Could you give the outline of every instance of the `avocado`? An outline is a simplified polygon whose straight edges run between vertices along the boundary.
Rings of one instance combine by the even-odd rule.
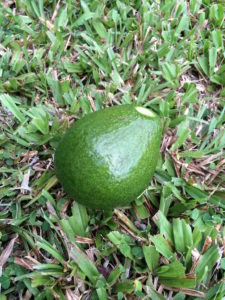
[[[60,141],[55,153],[55,165],[56,175],[67,193],[78,202],[90,208],[109,210],[113,208],[127,206],[131,201],[136,199],[148,186],[155,170],[159,155],[162,136],[162,128],[161,119],[153,112],[149,109],[129,104],[107,108],[87,115],[74,123],[68,130]]]

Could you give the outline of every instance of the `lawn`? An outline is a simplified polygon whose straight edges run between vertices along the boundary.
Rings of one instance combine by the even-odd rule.
[[[14,0],[2,0],[0,6],[0,217],[0,300],[11,299],[79,299],[83,300],[128,299],[209,299],[222,300],[225,296],[225,213],[225,65],[224,26],[225,4],[223,0],[158,1],[134,0],[115,1],[101,0]],[[152,110],[162,117],[164,125],[161,152],[154,176],[143,196],[133,201],[129,207],[108,212],[90,210],[77,203],[64,192],[55,175],[54,166],[54,155],[57,145],[66,129],[83,116],[106,107],[134,103]]]

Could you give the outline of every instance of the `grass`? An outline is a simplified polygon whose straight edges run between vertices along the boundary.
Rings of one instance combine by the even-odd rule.
[[[0,299],[155,299],[224,299],[225,241],[224,213],[225,205],[225,157],[223,152],[225,145],[225,92],[224,1],[197,0],[185,1],[118,1],[26,0],[4,1],[0,5],[0,173]],[[86,114],[113,105],[118,105],[133,102],[151,108],[164,119],[164,136],[157,168],[153,179],[143,197],[136,200],[126,209],[120,209],[109,213],[91,211],[76,203],[64,193],[54,174],[54,152],[60,137],[72,123]]]

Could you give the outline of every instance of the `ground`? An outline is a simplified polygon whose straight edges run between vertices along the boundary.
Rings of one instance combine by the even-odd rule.
[[[224,226],[225,192],[225,157],[223,152],[225,144],[225,91],[224,0],[159,1],[55,0],[2,0],[0,6],[0,192],[0,299],[158,299],[223,299],[225,292],[224,272],[225,268],[225,230]],[[164,132],[159,160],[155,174],[146,192],[128,207],[111,212],[93,211],[78,204],[65,193],[54,175],[54,153],[61,136],[71,124],[84,115],[114,105],[134,102],[159,114],[164,121]]]

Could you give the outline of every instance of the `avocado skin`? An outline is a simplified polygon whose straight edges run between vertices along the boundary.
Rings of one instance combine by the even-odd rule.
[[[136,111],[135,106],[127,104],[113,107],[98,111],[87,115],[73,124],[64,135],[59,144],[56,150],[55,157],[55,165],[56,175],[67,193],[78,202],[90,208],[107,210],[128,205],[131,201],[136,199],[148,186],[155,170],[159,154],[162,135],[162,125],[159,116],[149,117]]]

